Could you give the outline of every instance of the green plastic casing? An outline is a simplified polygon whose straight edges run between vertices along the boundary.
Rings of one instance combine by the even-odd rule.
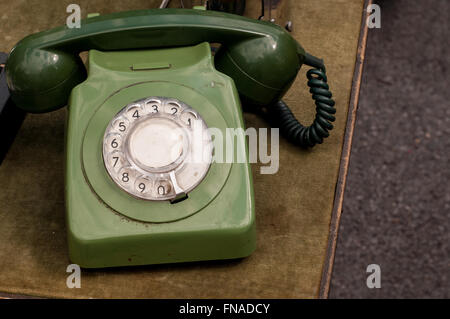
[[[102,159],[102,138],[108,123],[121,108],[134,101],[151,96],[166,96],[183,101],[196,110],[203,118],[208,126],[218,128],[226,135],[225,128],[244,128],[238,93],[231,78],[217,71],[214,67],[209,44],[203,43],[192,47],[153,50],[106,52],[91,50],[89,54],[89,68],[87,80],[75,87],[70,95],[67,131],[66,186],[66,204],[69,252],[71,261],[85,268],[92,268],[241,258],[249,255],[254,251],[256,243],[254,201],[250,165],[246,163],[213,163],[203,181],[189,194],[189,198],[179,203],[148,201],[133,197],[119,188],[108,175]],[[247,154],[244,136],[234,146]]]

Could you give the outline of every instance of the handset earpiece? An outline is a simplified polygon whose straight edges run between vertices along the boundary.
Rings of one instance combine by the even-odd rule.
[[[262,106],[267,106],[279,100],[287,91],[295,79],[304,61],[305,53],[298,43],[286,32],[280,28],[279,30],[274,29],[273,33],[277,34],[276,38],[268,37],[260,37],[222,46],[215,57],[215,66],[217,70],[228,75],[233,79],[240,94],[248,102]]]
[[[23,109],[28,112],[37,113],[48,112],[66,104],[72,89],[77,85],[85,80],[87,75],[86,70],[79,56],[72,53],[60,51],[26,47],[19,43],[12,51],[7,62],[7,80],[14,102]]]

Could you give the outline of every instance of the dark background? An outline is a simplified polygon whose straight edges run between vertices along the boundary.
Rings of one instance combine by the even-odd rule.
[[[450,140],[450,104],[448,71],[449,61],[449,18],[450,0],[388,0],[375,2],[381,6],[382,28],[369,30],[364,72],[339,235],[330,294],[332,298],[450,298],[450,292]],[[381,268],[381,289],[368,289],[366,285],[366,267],[370,264],[379,264]]]

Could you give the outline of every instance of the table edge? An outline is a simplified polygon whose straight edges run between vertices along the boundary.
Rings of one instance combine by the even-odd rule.
[[[373,0],[365,0],[364,4],[364,8],[358,45],[357,57],[355,67],[354,75],[352,81],[352,88],[349,109],[347,119],[340,165],[338,179],[336,186],[334,203],[330,225],[330,229],[325,260],[323,267],[321,281],[319,291],[319,299],[327,299],[329,294],[335,254],[338,235],[340,220],[342,212],[343,202],[350,157],[352,142],[356,120],[362,76],[363,71],[368,32],[367,19],[369,15],[366,9],[373,3]]]

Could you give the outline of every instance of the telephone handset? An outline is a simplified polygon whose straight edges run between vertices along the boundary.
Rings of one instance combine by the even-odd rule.
[[[214,151],[207,127],[213,127],[225,132],[226,128],[244,128],[238,97],[249,103],[269,108],[281,129],[292,142],[308,147],[321,143],[333,127],[335,109],[322,61],[310,55],[283,29],[271,23],[219,12],[179,9],[163,9],[126,12],[85,19],[79,29],[57,28],[28,36],[18,43],[10,53],[6,66],[7,81],[13,101],[21,108],[32,113],[48,112],[69,104],[66,144],[66,203],[70,259],[84,267],[101,267],[246,257],[255,249],[254,202],[250,168],[248,163],[217,163],[210,161]],[[302,64],[313,66],[307,75],[318,112],[311,127],[303,127],[281,99],[293,82]],[[78,54],[89,49],[88,73]],[[221,47],[213,59],[208,42],[220,43]],[[204,137],[200,139],[195,137],[193,126],[200,127]],[[206,160],[199,163],[187,159],[200,154]]]
[[[86,71],[79,56],[80,52],[93,49],[102,51],[170,47],[193,45],[203,42],[216,42],[224,45],[215,58],[215,65],[217,70],[233,78],[240,95],[250,102],[263,106],[271,105],[280,121],[280,129],[285,132],[290,140],[303,146],[312,146],[323,141],[333,127],[330,123],[334,118],[335,109],[327,83],[323,62],[306,53],[302,47],[283,29],[269,22],[253,20],[244,17],[211,11],[164,9],[118,13],[85,20],[81,29],[69,29],[62,27],[28,36],[17,44],[11,53],[7,65],[8,83],[13,99],[20,107],[29,112],[44,112],[54,110],[67,104],[67,100],[73,87],[86,79]],[[306,128],[297,125],[285,104],[279,102],[294,80],[302,64],[307,64],[318,69],[308,72],[309,85],[317,106],[317,114],[313,126]]]

